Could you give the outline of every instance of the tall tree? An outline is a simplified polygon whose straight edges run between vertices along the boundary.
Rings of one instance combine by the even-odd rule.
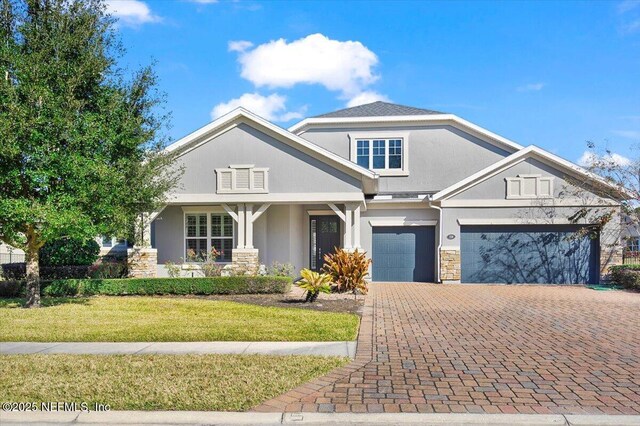
[[[131,73],[116,64],[125,52],[117,37],[114,19],[107,14],[102,0],[0,0],[0,241],[25,250],[27,262],[27,307],[39,307],[39,280],[38,251],[45,242],[63,237],[88,238],[100,235],[131,236],[132,225],[145,212],[154,211],[177,181],[181,170],[173,165],[174,158],[161,150],[165,143],[162,131],[168,117],[161,113],[162,97],[156,89],[156,78],[150,66]]]

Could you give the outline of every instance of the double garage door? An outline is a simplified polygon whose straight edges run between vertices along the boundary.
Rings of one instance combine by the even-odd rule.
[[[377,226],[373,228],[372,241],[372,281],[398,282],[433,282],[435,269],[435,226]]]
[[[550,284],[584,284],[597,283],[599,279],[599,239],[588,233],[577,232],[582,228],[572,225],[484,225],[480,226],[462,226],[460,242],[461,252],[461,283],[527,283]],[[372,243],[372,280],[398,282],[433,282],[435,278],[435,226],[384,226],[373,228]]]
[[[466,283],[502,283],[581,284],[597,283],[599,278],[599,240],[587,232],[578,232],[581,227],[572,225],[521,225],[493,226],[461,226],[461,282]]]

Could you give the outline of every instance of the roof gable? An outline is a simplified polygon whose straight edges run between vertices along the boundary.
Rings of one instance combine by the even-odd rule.
[[[572,176],[597,182],[601,185],[605,185],[617,192],[621,193],[621,198],[624,198],[621,190],[605,180],[605,179],[580,167],[575,164],[533,145],[526,147],[474,174],[434,194],[432,198],[433,201],[440,201],[448,199],[463,192],[468,189],[483,182],[493,176],[529,158],[533,158],[542,162],[560,171],[563,171]]]
[[[211,139],[216,135],[225,132],[241,123],[245,123],[305,153],[309,154],[330,165],[340,167],[351,174],[373,179],[378,178],[377,174],[304,139],[242,108],[237,108],[166,147],[165,152],[176,152],[180,155]]]

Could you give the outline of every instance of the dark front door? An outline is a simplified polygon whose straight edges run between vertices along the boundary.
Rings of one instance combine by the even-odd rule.
[[[310,251],[311,255],[310,260],[310,270],[319,271],[324,264],[323,258],[325,254],[333,252],[335,247],[340,247],[340,225],[338,216],[310,216]]]

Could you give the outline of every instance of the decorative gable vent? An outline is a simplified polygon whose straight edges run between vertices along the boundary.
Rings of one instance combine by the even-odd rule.
[[[268,168],[257,168],[253,165],[231,165],[227,169],[216,169],[217,181],[217,193],[268,193]]]
[[[542,177],[541,175],[525,174],[527,175],[522,174],[512,178],[506,178],[506,199],[522,199],[545,198],[553,198],[553,177]]]

